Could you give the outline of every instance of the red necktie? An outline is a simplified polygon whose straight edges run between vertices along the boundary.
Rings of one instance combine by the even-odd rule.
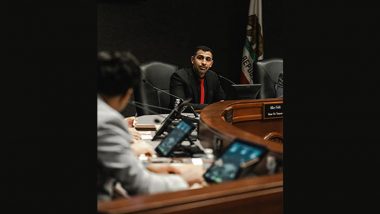
[[[200,93],[201,91],[200,96],[200,104],[204,104],[204,95],[205,97],[204,88],[204,79],[200,79]]]

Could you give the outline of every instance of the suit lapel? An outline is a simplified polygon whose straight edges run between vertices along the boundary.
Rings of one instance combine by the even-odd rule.
[[[205,89],[205,103],[210,103],[213,101],[211,100],[210,99],[209,92],[210,94],[211,90],[209,90],[209,87],[212,80],[211,79],[209,73],[209,71],[208,71],[205,76],[205,87],[204,85]]]
[[[200,84],[198,79],[192,68],[191,67],[189,76],[190,82],[192,82],[195,84],[190,84],[190,88],[192,93],[193,93],[194,100],[190,101],[194,103],[199,103],[200,97],[199,95],[200,91],[199,86],[200,88]]]

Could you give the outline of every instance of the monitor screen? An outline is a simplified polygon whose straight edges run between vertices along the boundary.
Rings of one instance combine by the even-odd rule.
[[[225,181],[234,180],[238,178],[240,173],[242,169],[248,166],[252,166],[259,162],[261,159],[268,151],[266,147],[248,142],[242,140],[236,139],[229,145],[219,158],[217,158],[214,162],[208,169],[203,176],[207,182],[214,183],[220,183]]]
[[[261,88],[261,84],[235,84],[231,86],[234,88],[235,95],[235,99],[255,99],[257,98]]]
[[[165,137],[155,149],[156,152],[161,156],[165,157],[170,156],[170,154],[177,144],[181,143],[195,128],[195,126],[189,121],[185,120],[181,120],[175,128]]]

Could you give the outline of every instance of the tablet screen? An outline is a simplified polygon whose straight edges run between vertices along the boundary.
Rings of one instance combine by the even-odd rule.
[[[254,165],[256,163],[268,152],[267,148],[256,144],[254,144],[240,140],[235,140],[229,145],[219,158],[215,160],[213,164],[211,165],[203,176],[207,182],[216,183],[220,183],[226,181],[233,180],[238,178],[240,172],[243,167]]]
[[[182,142],[185,138],[187,136],[195,129],[195,126],[190,122],[186,120],[181,120],[175,128],[165,137],[155,149],[157,153],[161,156],[167,157],[177,144]]]

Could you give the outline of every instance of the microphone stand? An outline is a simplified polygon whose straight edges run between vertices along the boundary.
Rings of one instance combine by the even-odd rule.
[[[156,112],[147,108],[146,107],[146,106],[149,107],[155,108],[168,111],[171,111],[171,109],[158,106],[148,104],[144,104],[140,102],[136,101],[132,101],[131,103],[137,107],[148,111],[155,114],[160,114]]]
[[[187,100],[186,102],[181,105],[181,104],[176,108],[174,108],[170,114],[166,117],[162,123],[162,127],[158,130],[152,140],[156,140],[164,131],[170,132],[173,128],[171,127],[175,119],[186,119],[194,123],[197,123],[198,129],[199,131],[199,120],[181,114],[178,110],[181,106],[183,109],[183,106],[190,105]],[[145,107],[144,104],[136,101],[131,101],[131,104],[139,108],[143,109],[160,116],[160,117],[164,117],[162,115],[156,112]],[[150,106],[155,108],[167,110],[171,110],[166,108],[146,104],[146,106]],[[187,138],[191,144],[194,144],[192,140],[188,134]]]
[[[160,128],[156,133],[152,140],[153,141],[157,139],[160,135],[164,133],[173,122],[176,119],[187,119],[192,122],[197,123],[198,129],[199,131],[199,120],[195,119],[196,118],[191,118],[181,114],[181,113],[189,104],[190,99],[187,99],[174,108],[170,113],[165,119],[162,123],[161,127]]]
[[[165,119],[162,123],[161,127],[156,132],[153,138],[152,137],[152,141],[154,141],[163,134],[165,130],[167,130],[170,125],[171,125],[173,121],[176,117],[177,114],[178,116],[178,107],[175,107]]]
[[[145,79],[142,80],[142,81],[150,86],[157,91],[164,93],[170,96],[180,100],[181,102],[185,102],[184,101],[182,98],[165,91],[155,86],[147,80]],[[191,105],[187,105],[187,109],[189,107],[191,111],[194,115],[196,117],[198,117],[198,114]],[[183,110],[185,110],[184,108]]]
[[[176,149],[174,151],[173,150],[171,155],[174,157],[178,156],[179,157],[193,157],[194,154],[204,154],[204,151],[197,145],[196,144],[192,138],[191,140],[190,133],[186,135],[185,139],[186,139],[189,141],[190,145],[185,145],[187,146],[180,144],[176,145]]]
[[[230,92],[232,93],[227,93],[228,97],[227,99],[237,99],[238,96],[236,90],[233,86],[238,84],[236,84],[236,83],[229,79],[221,75],[217,74],[219,78],[223,79],[225,83],[226,81],[231,89]]]
[[[221,75],[218,75],[219,77],[229,82],[230,83],[232,84],[230,85],[236,85],[236,83],[235,83],[229,79]]]

